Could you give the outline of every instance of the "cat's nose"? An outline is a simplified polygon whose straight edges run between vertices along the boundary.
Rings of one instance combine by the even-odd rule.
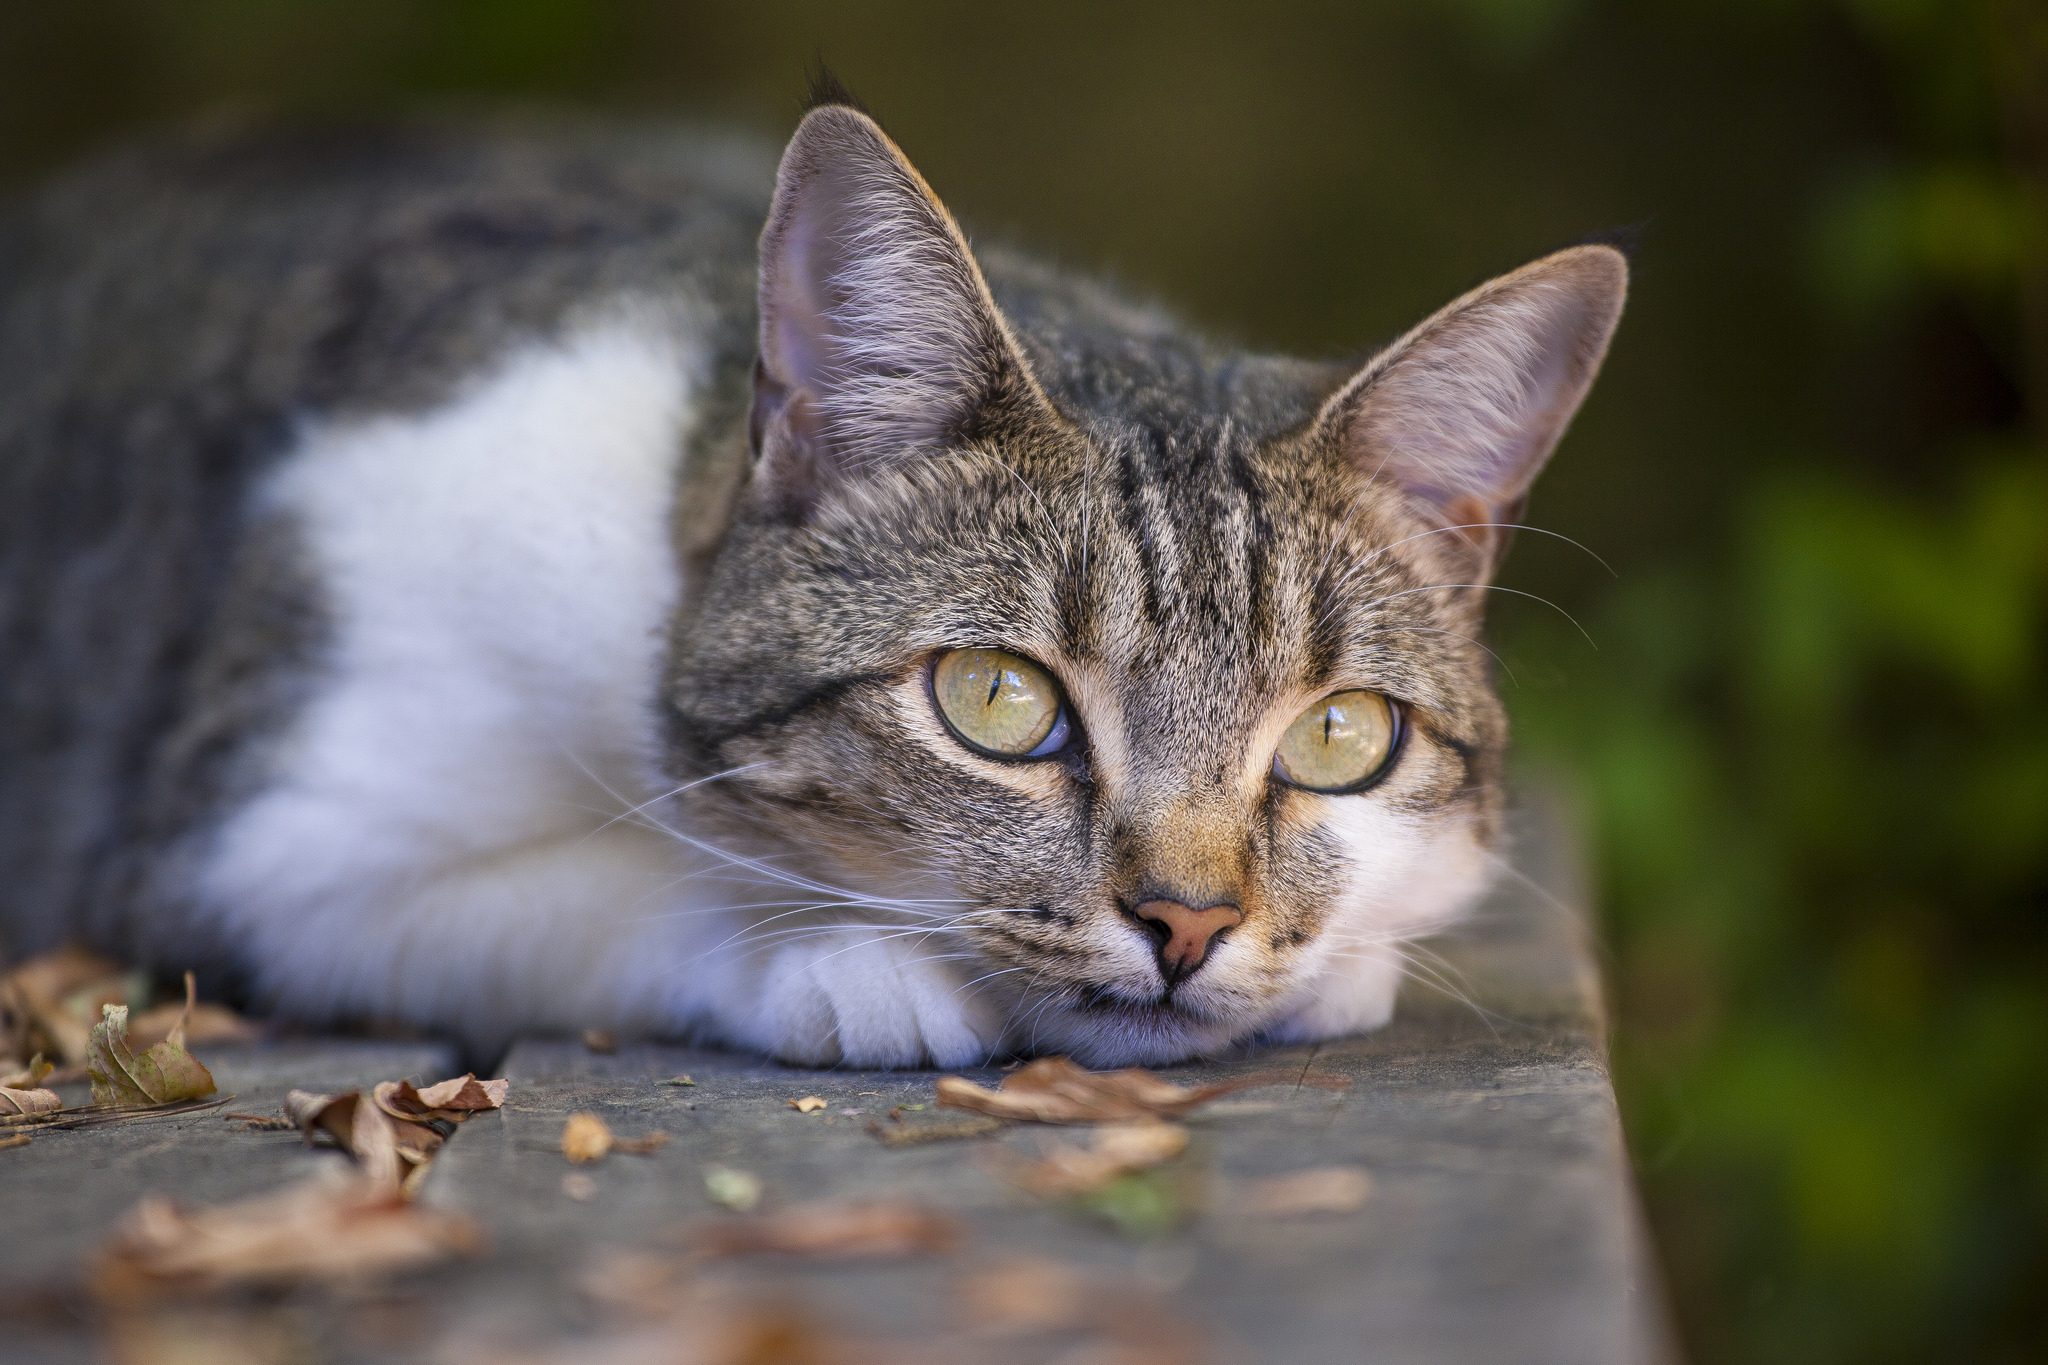
[[[1195,972],[1205,961],[1211,942],[1217,934],[1241,923],[1244,916],[1238,907],[1228,904],[1217,904],[1197,909],[1174,900],[1154,899],[1139,903],[1132,912],[1161,939],[1158,950],[1161,970],[1168,984],[1174,984]]]

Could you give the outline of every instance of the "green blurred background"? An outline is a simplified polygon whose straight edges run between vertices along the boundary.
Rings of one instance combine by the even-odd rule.
[[[0,11],[0,185],[16,189],[126,130],[221,108],[351,108],[501,101],[693,112],[783,135],[795,120],[807,62],[821,54],[863,95],[970,227],[1106,273],[1251,346],[1340,356],[1381,341],[1476,280],[1597,229],[1641,226],[1636,292],[1607,373],[1533,502],[1532,521],[1595,549],[1615,573],[1560,540],[1521,537],[1506,581],[1573,614],[1598,648],[1551,608],[1503,598],[1497,618],[1524,763],[1562,777],[1582,805],[1593,846],[1617,1017],[1614,1067],[1685,1348],[1695,1361],[2040,1361],[2048,1347],[2048,721],[2042,665],[2048,531],[2048,8],[2039,0],[1477,0],[1360,4],[749,5],[363,0],[9,0]]]

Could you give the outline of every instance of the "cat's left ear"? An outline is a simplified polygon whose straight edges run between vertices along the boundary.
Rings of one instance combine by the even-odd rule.
[[[1471,548],[1475,583],[1485,581],[1503,552],[1527,491],[1590,388],[1620,316],[1627,288],[1627,259],[1613,247],[1590,245],[1558,252],[1477,288],[1432,316],[1374,359],[1326,404],[1317,422],[1350,461],[1369,477],[1389,479],[1404,487],[1420,511]]]
[[[927,454],[971,434],[996,413],[1051,409],[1003,322],[960,229],[916,170],[870,117],[844,104],[826,104],[805,116],[784,153],[760,247],[760,340],[750,430],[756,455],[755,494],[785,514],[800,517],[831,485],[861,470]]]

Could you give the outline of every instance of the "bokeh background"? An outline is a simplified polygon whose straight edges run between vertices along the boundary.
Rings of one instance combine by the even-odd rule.
[[[974,233],[1022,242],[1169,303],[1196,324],[1255,346],[1341,356],[1379,343],[1477,280],[1598,229],[1639,229],[1637,290],[1608,370],[1531,506],[1533,522],[1583,544],[1522,536],[1505,583],[1555,605],[1502,597],[1496,619],[1524,763],[1567,785],[1585,815],[1617,1009],[1614,1061],[1626,1121],[1686,1350],[1696,1362],[2039,1361],[2048,1351],[2048,701],[2042,672],[2048,523],[2048,6],[2037,0],[1453,0],[1336,4],[671,4],[561,0],[5,0],[0,6],[0,189],[17,190],[126,131],[211,112],[514,102],[688,113],[784,135],[797,116],[806,65],[821,54],[866,98]]]

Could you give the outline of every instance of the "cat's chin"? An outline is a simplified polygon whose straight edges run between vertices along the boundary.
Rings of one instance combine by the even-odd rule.
[[[1097,1068],[1139,1065],[1163,1065],[1193,1060],[1222,1049],[1251,1030],[1253,1024],[1198,1016],[1169,1005],[1117,1003],[1044,1011],[1034,1016],[1028,1034],[1005,1040],[1015,1052],[1033,1055],[1067,1054],[1084,1065]]]

